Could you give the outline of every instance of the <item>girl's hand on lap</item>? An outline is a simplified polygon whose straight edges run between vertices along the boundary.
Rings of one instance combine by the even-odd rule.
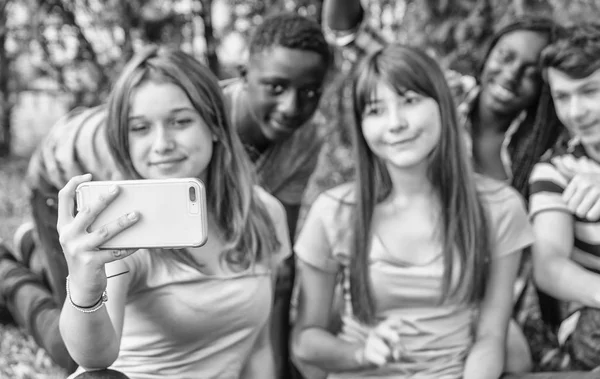
[[[62,248],[68,265],[71,297],[73,302],[82,306],[95,303],[105,289],[107,280],[104,268],[105,264],[125,257],[131,254],[136,250],[99,250],[99,246],[138,221],[139,217],[135,212],[125,214],[117,219],[92,232],[86,231],[98,215],[118,196],[119,187],[113,187],[95,203],[88,208],[81,209],[75,217],[72,212],[75,208],[75,192],[78,185],[91,180],[91,174],[85,174],[71,179],[59,193],[58,198],[58,217],[57,228]]]
[[[365,363],[377,366],[382,366],[389,362],[396,361],[399,359],[399,351],[398,347],[400,343],[400,336],[398,330],[398,322],[392,319],[388,319],[380,323],[368,333],[362,353]]]

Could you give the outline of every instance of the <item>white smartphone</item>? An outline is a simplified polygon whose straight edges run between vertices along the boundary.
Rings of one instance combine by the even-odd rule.
[[[138,222],[101,245],[100,249],[163,248],[174,248],[199,247],[207,242],[207,211],[205,186],[200,180],[193,178],[178,178],[176,179],[108,181],[93,181],[80,184],[76,190],[76,202],[78,211],[84,207],[88,207],[97,201],[98,197],[107,194],[111,185],[117,185],[120,190],[117,196],[98,216],[88,231],[93,231],[109,223],[130,212],[135,211],[141,216]]]

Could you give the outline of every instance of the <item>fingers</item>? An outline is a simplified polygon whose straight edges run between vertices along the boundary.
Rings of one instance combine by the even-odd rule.
[[[573,167],[573,160],[567,158],[573,158],[570,156],[562,156],[560,157],[556,157],[552,159],[552,163],[561,174],[568,180],[572,179],[576,173]]]
[[[563,192],[562,197],[570,211],[582,218],[593,220],[600,217],[600,189],[600,182],[598,181],[597,174],[579,174],[571,180]]]
[[[69,180],[65,186],[58,192],[58,214],[57,227],[59,231],[64,224],[71,222],[74,216],[72,212],[74,209],[74,205],[75,191],[78,185],[85,182],[90,181],[92,177],[91,174],[83,174],[85,175],[76,176]]]
[[[99,196],[98,199],[87,207],[82,208],[74,218],[72,225],[74,229],[85,231],[90,227],[97,217],[117,196],[119,192],[119,187],[113,184],[106,193]]]
[[[87,240],[87,246],[91,248],[96,248],[104,244],[115,236],[133,225],[139,220],[139,216],[137,212],[131,212],[121,216],[116,220],[107,224],[89,233]]]
[[[399,325],[397,321],[389,319],[377,325],[369,334],[365,346],[364,356],[367,361],[375,365],[380,366],[393,360],[398,360],[400,357],[400,335],[398,329]]]
[[[587,213],[585,217],[587,220],[592,221],[596,221],[600,220],[600,201],[596,201],[591,207]]]
[[[370,335],[370,336],[367,340],[364,351],[364,356],[366,361],[377,366],[381,366],[387,363],[391,356],[391,348],[381,339],[374,335]]]
[[[112,250],[100,251],[96,253],[104,255],[103,260],[107,263],[121,259],[122,259],[132,254],[138,250],[139,249],[120,249],[116,250]],[[117,275],[112,275],[115,276]]]

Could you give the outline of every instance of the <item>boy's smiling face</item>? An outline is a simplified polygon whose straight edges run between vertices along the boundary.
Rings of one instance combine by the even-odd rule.
[[[584,145],[596,145],[600,144],[600,69],[595,71],[587,77],[578,79],[570,77],[565,73],[557,69],[550,67],[547,71],[547,78],[551,91],[557,115],[561,122],[565,125],[572,135],[579,137]]]
[[[271,141],[278,141],[283,140],[308,121],[313,115],[317,109],[326,75],[327,65],[323,56],[313,51],[287,48],[280,46],[273,46],[251,56],[246,73],[247,99],[251,113],[254,117],[264,136]]]

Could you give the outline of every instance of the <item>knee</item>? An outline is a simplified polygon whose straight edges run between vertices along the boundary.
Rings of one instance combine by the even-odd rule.
[[[511,320],[508,331],[507,340],[505,364],[505,372],[510,373],[523,373],[530,372],[533,367],[531,352],[527,341],[519,326],[512,320]]]
[[[103,369],[101,370],[87,371],[80,374],[72,379],[129,379],[129,377],[121,372],[116,370],[108,369]]]

